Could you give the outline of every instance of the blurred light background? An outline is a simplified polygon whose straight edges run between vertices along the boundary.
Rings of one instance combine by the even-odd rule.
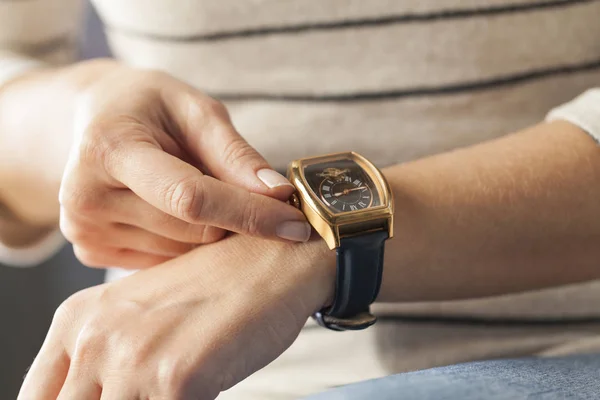
[[[70,246],[66,246],[54,258],[34,268],[13,268],[0,264],[0,400],[16,399],[24,374],[39,350],[51,321],[54,311],[61,302],[71,294],[86,287],[102,283],[104,276],[104,270],[95,270],[84,267],[76,260]],[[92,8],[88,5],[86,27],[80,41],[82,59],[105,56],[109,54],[104,37],[101,23]]]

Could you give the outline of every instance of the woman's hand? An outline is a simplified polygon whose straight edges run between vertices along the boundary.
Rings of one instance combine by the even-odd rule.
[[[152,399],[209,400],[275,359],[293,342],[309,315],[327,303],[334,291],[335,261],[322,241],[298,245],[274,242],[236,235],[210,246],[204,246],[163,265],[142,271],[120,281],[84,290],[71,297],[58,310],[44,344],[25,380],[18,400],[117,400]]]
[[[262,238],[306,241],[311,230],[300,211],[280,201],[288,199],[294,187],[282,176],[270,168],[268,164],[235,130],[223,105],[189,86],[161,72],[132,69],[115,64],[104,68],[99,78],[85,90],[76,103],[74,129],[75,136],[60,189],[61,216],[60,223],[63,233],[74,245],[75,253],[84,264],[97,267],[114,266],[129,268],[142,268],[158,264],[188,251],[197,244],[213,242],[222,238],[227,230]]]

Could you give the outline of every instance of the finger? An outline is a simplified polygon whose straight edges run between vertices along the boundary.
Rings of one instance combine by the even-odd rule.
[[[115,224],[105,237],[104,244],[110,247],[120,248],[163,257],[175,257],[188,252],[193,249],[196,245],[177,241],[155,234],[134,226],[122,224]]]
[[[70,364],[70,360],[68,355],[64,348],[62,340],[64,320],[63,316],[57,312],[42,346],[32,365],[29,369],[26,375],[18,396],[18,400],[40,400],[55,399],[58,395],[63,385],[68,374]]]
[[[113,221],[129,225],[138,227],[152,233],[183,243],[203,244],[215,242],[223,238],[226,231],[220,228],[206,225],[188,223],[166,213],[151,205],[129,190],[113,192],[106,200],[107,204],[107,208],[111,210]]]
[[[155,266],[163,263],[173,258],[144,253],[128,249],[120,249],[100,246],[90,247],[74,246],[73,251],[81,263],[89,267],[98,268],[117,267],[125,269],[143,269]]]
[[[124,156],[116,155],[107,165],[112,175],[149,203],[167,213],[190,223],[211,225],[239,233],[275,239],[276,238],[298,241],[307,241],[310,234],[310,227],[305,221],[304,215],[298,210],[283,202],[253,193],[243,189],[201,174],[197,169],[151,145],[139,143],[137,148],[133,148]]]
[[[56,350],[42,347],[42,349],[27,373],[24,381],[18,396],[18,400],[40,400],[55,399],[60,391],[66,378],[69,368],[69,358],[64,349]]]
[[[191,250],[195,245],[174,240],[147,231],[141,228],[121,223],[109,222],[97,222],[85,216],[63,209],[61,213],[62,217],[60,223],[61,230],[64,236],[73,244],[85,247],[94,247],[98,246],[132,250],[164,257],[175,257]]]
[[[237,131],[233,125],[226,109],[222,104],[198,92],[187,91],[165,92],[165,103],[180,129],[177,130],[179,139],[194,157],[218,179],[247,189],[253,192],[266,195],[286,201],[295,189],[286,178],[272,169],[268,163]]]

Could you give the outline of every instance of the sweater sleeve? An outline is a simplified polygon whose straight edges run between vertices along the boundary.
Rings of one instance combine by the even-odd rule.
[[[10,247],[0,242],[0,264],[15,267],[32,267],[40,264],[53,256],[64,246],[66,242],[58,229],[48,234],[46,234],[34,242],[22,247]]]
[[[68,64],[74,62],[77,58],[78,41],[84,7],[84,0],[28,0],[26,1],[0,1],[0,88],[10,81],[34,69]],[[37,265],[54,254],[63,246],[65,241],[57,230],[47,233],[41,232],[36,240],[21,247],[12,247],[0,239],[0,264],[23,267]],[[8,231],[14,222],[10,216],[0,213],[0,231]]]
[[[600,145],[600,88],[595,88],[587,91],[571,101],[555,108],[549,112],[546,118],[547,121],[560,120],[565,120],[574,124],[581,128],[594,138]]]

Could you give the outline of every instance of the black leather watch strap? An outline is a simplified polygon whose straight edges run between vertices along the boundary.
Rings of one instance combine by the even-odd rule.
[[[376,298],[380,289],[383,270],[384,247],[385,241],[389,236],[387,231],[378,231],[340,239],[340,246],[337,250],[337,275],[334,300],[332,306],[315,314],[315,318],[321,325],[334,330],[363,329],[373,324],[376,319],[369,312],[369,306]]]

